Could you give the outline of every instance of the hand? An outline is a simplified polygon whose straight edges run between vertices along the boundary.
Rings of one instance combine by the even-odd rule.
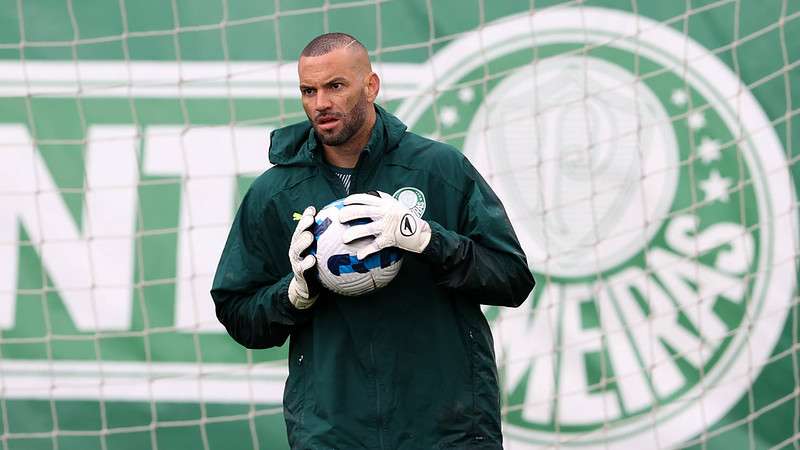
[[[367,236],[375,236],[375,240],[357,252],[357,257],[362,260],[369,255],[387,247],[395,247],[416,253],[421,253],[429,244],[431,236],[431,229],[427,222],[415,216],[411,211],[390,195],[382,192],[362,194],[353,194],[343,200],[344,206],[339,212],[339,219],[343,223],[366,218],[373,219],[369,223],[351,226],[344,232],[343,239],[345,244]]]
[[[308,271],[316,266],[316,258],[312,255],[300,255],[310,247],[314,239],[313,233],[309,230],[315,221],[316,208],[309,206],[303,213],[297,225],[292,237],[289,250],[289,258],[294,276],[289,285],[288,294],[290,302],[298,309],[307,309],[313,305],[319,295],[319,291],[311,288],[309,277],[314,275]]]

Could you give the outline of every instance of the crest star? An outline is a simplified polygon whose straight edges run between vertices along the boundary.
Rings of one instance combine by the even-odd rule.
[[[703,113],[699,111],[694,111],[689,114],[687,119],[689,127],[696,130],[701,128],[705,125],[706,121]]]
[[[672,103],[679,106],[687,103],[688,97],[686,91],[683,89],[676,89],[672,91],[671,99]]]
[[[439,119],[444,127],[450,127],[456,123],[459,119],[458,115],[458,111],[453,106],[447,106],[443,107],[439,115]]]
[[[708,164],[712,161],[720,160],[720,148],[719,143],[717,140],[704,137],[701,142],[698,148],[698,155],[704,164]]]
[[[464,103],[468,103],[472,101],[474,98],[474,92],[472,88],[468,87],[463,87],[465,88],[460,89],[458,93],[459,100],[460,100]]]
[[[713,201],[718,200],[727,203],[729,199],[730,189],[732,182],[730,178],[722,177],[717,170],[713,170],[707,179],[700,182],[699,184],[700,188],[704,193],[704,200],[709,201]]]

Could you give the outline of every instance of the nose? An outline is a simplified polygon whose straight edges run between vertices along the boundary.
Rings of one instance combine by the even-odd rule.
[[[316,101],[315,109],[318,111],[324,111],[330,109],[332,105],[330,99],[324,91],[325,90],[318,90],[315,97]]]

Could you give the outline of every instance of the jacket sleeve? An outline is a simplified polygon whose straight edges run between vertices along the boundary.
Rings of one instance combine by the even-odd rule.
[[[466,178],[466,187],[459,206],[457,230],[448,230],[437,222],[429,221],[432,232],[431,241],[422,254],[433,265],[438,284],[461,293],[478,302],[484,304],[517,307],[523,302],[534,287],[535,282],[524,254],[501,202],[475,168],[464,157],[463,161]]]
[[[282,345],[294,327],[307,321],[311,311],[299,311],[288,300],[288,287],[292,277],[291,271],[287,269],[288,274],[281,273],[288,265],[288,242],[282,242],[281,238],[285,233],[269,229],[270,223],[264,219],[271,216],[252,188],[245,196],[234,220],[213,281],[211,295],[215,303],[217,317],[234,340],[248,348],[268,348]]]

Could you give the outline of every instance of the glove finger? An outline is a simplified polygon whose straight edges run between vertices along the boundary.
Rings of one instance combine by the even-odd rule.
[[[304,280],[301,277],[296,284],[295,287],[297,293],[299,297],[306,299],[308,299],[310,296],[308,291],[308,287]]]
[[[307,255],[306,257],[301,260],[299,266],[301,269],[303,273],[304,273],[311,268],[316,264],[316,260],[315,256],[311,255]]]
[[[383,208],[377,206],[357,205],[351,205],[349,206],[345,206],[339,210],[339,215],[338,215],[340,223],[346,223],[354,220],[370,218],[371,219],[381,218],[383,215]]]
[[[290,250],[289,255],[291,260],[295,261],[299,261],[301,253],[308,249],[313,242],[314,238],[313,234],[309,231],[303,231],[294,237],[290,245]]]
[[[308,229],[313,225],[315,221],[314,216],[304,215],[299,221],[295,230],[295,233],[298,234]]]
[[[371,194],[363,193],[356,193],[358,194],[353,194],[343,199],[343,204],[346,205],[360,204],[363,205],[371,205],[376,206],[381,204],[383,200],[380,196],[376,196]]]
[[[313,242],[314,236],[310,231],[306,230],[301,233],[298,237],[295,245],[298,251],[298,255],[309,248]]]
[[[294,276],[294,278],[302,282],[304,282],[304,277],[302,269],[299,260],[291,265],[292,272]]]
[[[346,229],[342,236],[344,244],[349,244],[355,240],[369,236],[376,236],[382,232],[383,224],[382,220],[365,224],[352,226]]]
[[[316,258],[312,255],[307,255],[307,256],[299,260],[292,265],[292,271],[295,277],[296,278],[306,284],[306,272],[310,269],[315,266],[316,262]]]
[[[357,253],[357,258],[361,260],[366,259],[370,255],[375,253],[381,250],[381,248],[377,239],[375,239],[369,244],[361,249]]]
[[[293,238],[299,234],[313,225],[315,221],[316,210],[314,206],[308,206],[305,210],[303,214],[300,218],[293,233]]]

